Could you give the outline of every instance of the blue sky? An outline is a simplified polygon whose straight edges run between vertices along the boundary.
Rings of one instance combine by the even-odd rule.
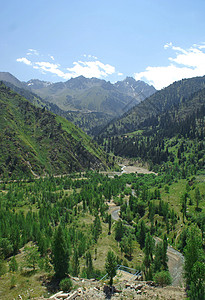
[[[205,75],[205,20],[204,16],[205,10],[205,0],[199,0],[122,0],[103,0],[99,1],[89,0],[37,0],[33,1],[19,0],[9,0],[1,3],[0,18],[1,33],[0,54],[0,71],[6,71],[11,73],[19,79],[25,81],[35,78],[51,82],[64,81],[76,76],[95,77],[112,81],[122,80],[127,76],[132,76],[136,79],[143,80],[153,85],[158,89],[162,88],[177,80],[184,78]]]

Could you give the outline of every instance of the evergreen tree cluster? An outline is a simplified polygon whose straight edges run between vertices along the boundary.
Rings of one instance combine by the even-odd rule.
[[[18,253],[19,249],[31,241],[37,245],[40,255],[46,258],[52,252],[51,260],[57,277],[62,278],[69,272],[75,276],[79,275],[79,259],[86,254],[90,247],[96,243],[102,230],[101,221],[109,222],[107,216],[107,206],[106,202],[125,189],[126,181],[116,177],[112,179],[98,173],[87,172],[84,179],[77,176],[53,177],[44,178],[39,180],[21,181],[0,184],[0,246],[1,256],[7,258]],[[80,215],[87,212],[93,216],[94,220],[87,230],[80,224],[76,227],[76,223]],[[91,258],[87,256],[87,263],[86,276],[93,276],[94,272],[91,265]],[[27,207],[26,211],[23,207]]]

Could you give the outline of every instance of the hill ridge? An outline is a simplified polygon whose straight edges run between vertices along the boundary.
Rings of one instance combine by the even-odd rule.
[[[0,135],[1,153],[0,157],[1,161],[0,176],[20,175],[31,175],[31,169],[36,174],[53,174],[68,173],[74,171],[80,171],[89,168],[99,169],[107,167],[107,158],[103,151],[82,131],[68,121],[45,110],[34,106],[24,98],[11,90],[2,83],[0,83],[0,104],[1,110]]]

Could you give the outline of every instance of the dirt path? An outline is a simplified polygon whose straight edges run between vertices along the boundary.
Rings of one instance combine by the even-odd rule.
[[[172,286],[183,286],[183,272],[184,256],[179,252],[170,246],[168,246],[167,254],[168,256],[168,266],[170,273],[172,277]]]
[[[111,214],[112,218],[114,221],[118,221],[120,217],[119,218],[120,206],[117,206],[112,199],[111,201],[107,203],[109,207],[108,213],[109,212]]]

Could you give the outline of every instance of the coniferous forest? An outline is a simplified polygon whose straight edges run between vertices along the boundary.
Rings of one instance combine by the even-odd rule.
[[[72,278],[101,279],[106,273],[105,283],[111,286],[117,284],[119,279],[116,270],[118,264],[139,271],[142,279],[161,286],[167,285],[182,286],[186,288],[189,299],[204,299],[205,289],[205,255],[204,251],[205,209],[205,100],[204,77],[176,82],[169,87],[157,92],[121,116],[101,128],[96,124],[95,136],[89,137],[81,130],[65,119],[48,111],[48,107],[37,107],[2,83],[0,87],[0,105],[1,109],[0,130],[0,263],[0,299],[16,299],[19,294],[24,294],[23,299],[37,299],[42,295],[46,297],[59,290],[69,291],[77,289]],[[170,267],[169,260],[170,245],[183,257],[183,272],[176,278]],[[145,171],[122,172],[121,167],[143,167]]]

